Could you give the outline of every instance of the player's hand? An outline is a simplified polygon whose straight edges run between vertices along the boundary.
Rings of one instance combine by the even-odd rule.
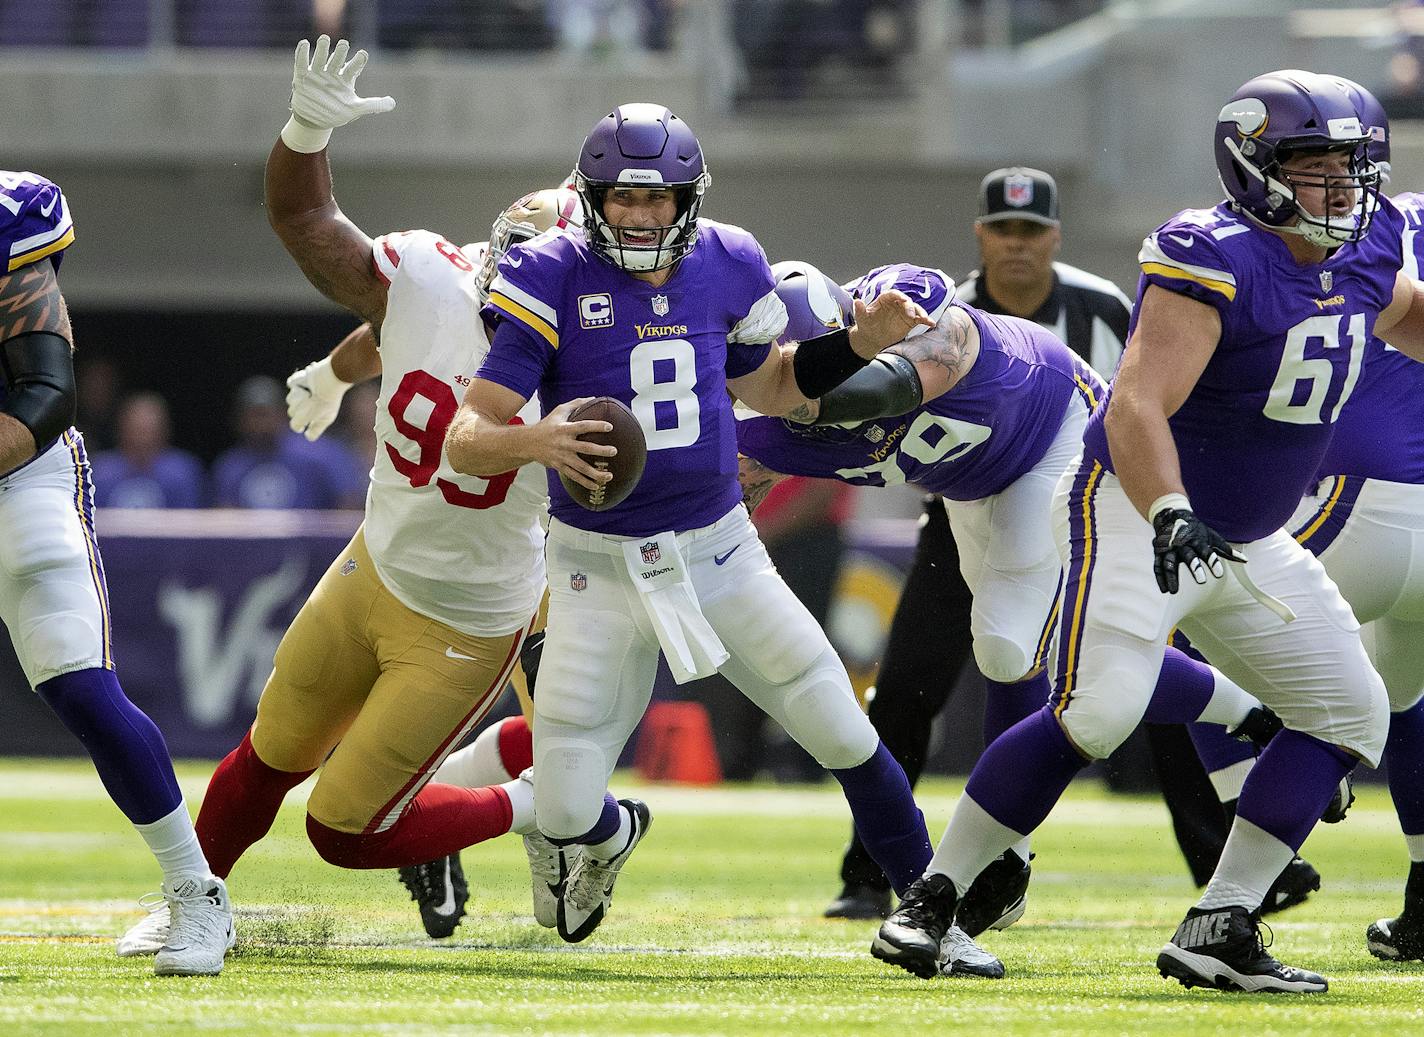
[[[1164,508],[1155,515],[1153,523],[1156,534],[1153,539],[1154,573],[1159,589],[1164,593],[1175,594],[1179,588],[1179,566],[1185,565],[1197,584],[1205,585],[1208,573],[1219,579],[1225,575],[1224,561],[1246,562],[1229,543],[1197,517],[1192,511],[1178,508]]]
[[[351,385],[337,377],[332,369],[331,358],[327,356],[290,375],[286,381],[288,392],[286,399],[290,427],[312,441],[320,437],[335,419],[339,411],[343,397]]]
[[[850,331],[850,345],[855,353],[866,360],[873,359],[879,352],[903,340],[917,326],[934,327],[936,323],[920,305],[898,290],[890,289],[880,294],[868,305],[861,299],[854,299],[855,322]]]
[[[587,458],[613,457],[617,452],[616,447],[584,441],[578,437],[586,434],[613,431],[611,423],[600,420],[568,421],[569,412],[593,398],[578,398],[557,406],[532,428],[536,436],[536,458],[539,462],[565,476],[586,489],[593,490],[613,479],[613,472],[597,470]]]
[[[295,53],[290,108],[295,118],[312,129],[328,130],[343,126],[364,115],[389,111],[396,105],[390,96],[362,98],[355,92],[355,81],[367,63],[369,55],[365,50],[359,50],[348,60],[349,42],[341,39],[332,49],[329,35],[322,34],[317,40],[313,51],[305,38],[297,44]]]

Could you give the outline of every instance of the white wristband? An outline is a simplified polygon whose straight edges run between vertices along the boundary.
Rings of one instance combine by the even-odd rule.
[[[305,154],[316,153],[326,148],[331,136],[331,129],[315,127],[303,122],[293,115],[289,119],[281,131],[280,138],[291,151]]]
[[[328,355],[310,365],[308,372],[314,396],[340,398],[352,385],[335,374],[332,362],[332,356]]]
[[[1173,492],[1161,496],[1152,502],[1149,508],[1147,517],[1149,522],[1155,522],[1155,518],[1162,510],[1175,509],[1190,511],[1191,507],[1189,500],[1184,494]]]

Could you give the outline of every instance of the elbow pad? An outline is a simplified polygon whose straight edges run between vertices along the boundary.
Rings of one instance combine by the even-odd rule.
[[[798,391],[808,399],[818,399],[866,366],[868,362],[853,351],[849,341],[849,329],[842,328],[799,343],[793,355],[793,372]]]
[[[884,417],[903,415],[921,405],[923,401],[922,384],[913,362],[897,353],[883,353],[843,383],[820,398],[818,415],[813,425],[853,424]]]
[[[60,436],[75,421],[76,393],[70,342],[60,335],[47,331],[32,331],[7,339],[0,346],[0,361],[5,381],[5,397],[0,409],[27,427],[39,448]]]

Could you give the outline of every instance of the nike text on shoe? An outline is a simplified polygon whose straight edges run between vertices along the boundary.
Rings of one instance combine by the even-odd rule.
[[[216,975],[222,971],[225,954],[235,944],[235,930],[226,887],[221,879],[213,878],[206,879],[188,878],[173,884],[165,883],[162,889],[171,909],[172,923],[167,942],[156,954],[154,967],[155,975]]]
[[[1380,919],[1368,926],[1366,933],[1367,948],[1370,954],[1379,959],[1391,961],[1424,961],[1424,923],[1405,914],[1393,919]]]
[[[398,872],[400,880],[418,906],[423,926],[428,936],[434,939],[446,938],[453,934],[465,912],[468,896],[468,890],[459,855],[456,853],[425,864],[400,868]]]
[[[891,894],[889,889],[862,883],[846,882],[840,894],[824,911],[824,917],[854,920],[885,919],[891,912]]]
[[[955,915],[955,924],[972,938],[989,929],[1004,929],[1021,919],[1026,907],[1026,895],[1031,873],[1030,864],[1012,850],[1006,850],[979,874],[961,899]]]
[[[146,916],[127,930],[116,942],[116,953],[121,957],[154,955],[166,943],[171,923],[171,914],[168,902],[162,893],[148,893],[138,901],[146,910]]]
[[[1245,718],[1236,726],[1228,729],[1227,733],[1232,737],[1253,743],[1258,749],[1263,749],[1283,727],[1283,723],[1277,715],[1265,706],[1258,706],[1251,709]]]
[[[1321,877],[1318,871],[1305,860],[1297,856],[1288,864],[1269,889],[1260,909],[1260,914],[1265,915],[1281,911],[1304,902],[1312,892],[1318,891],[1321,886]]]
[[[630,814],[631,831],[627,844],[613,859],[605,860],[591,856],[585,848],[571,865],[557,904],[557,926],[560,936],[567,942],[575,943],[584,940],[601,924],[611,904],[613,889],[619,871],[651,826],[651,812],[644,802],[634,799],[619,800],[620,806]]]
[[[1322,976],[1282,964],[1269,954],[1261,936],[1259,919],[1243,906],[1218,909],[1191,908],[1171,940],[1162,949],[1157,959],[1158,970],[1164,978],[1176,978],[1185,987],[1199,986],[1252,993],[1301,993],[1326,991],[1328,983]]]
[[[1006,974],[1002,961],[982,948],[958,926],[952,926],[946,933],[941,943],[940,954],[940,973],[945,976],[955,977],[964,976],[991,979],[1001,979]]]
[[[898,907],[880,927],[871,945],[871,953],[875,958],[900,967],[924,979],[934,978],[939,972],[941,943],[953,922],[957,900],[956,889],[948,876],[936,873],[927,875],[915,881],[906,892]]]

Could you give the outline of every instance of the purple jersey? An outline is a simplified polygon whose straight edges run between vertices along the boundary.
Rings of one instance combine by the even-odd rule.
[[[1050,332],[1027,320],[989,314],[953,301],[953,283],[938,271],[900,265],[879,268],[847,288],[867,300],[891,287],[903,291],[937,318],[950,306],[960,306],[974,322],[980,334],[980,352],[968,374],[948,392],[900,417],[877,419],[848,429],[799,425],[784,419],[756,416],[738,423],[740,452],[783,474],[833,478],[853,484],[882,486],[908,482],[955,500],[976,500],[999,493],[1038,463],[1058,432],[1072,395],[1081,394],[1090,409],[1103,390],[1099,378]]]
[[[1255,541],[1282,527],[1313,483],[1331,437],[1331,428],[1357,385],[1363,357],[1379,312],[1388,306],[1402,261],[1403,216],[1389,201],[1382,198],[1368,234],[1359,242],[1342,245],[1322,264],[1299,265],[1279,235],[1256,227],[1226,206],[1181,212],[1146,239],[1139,255],[1141,270],[1134,326],[1146,288],[1154,285],[1213,306],[1223,325],[1218,345],[1186,401],[1170,419],[1185,488],[1197,515],[1233,543]],[[1103,424],[1106,401],[1095,411],[1085,434],[1085,457],[1113,470]]]
[[[1320,467],[1319,476],[1353,475],[1401,483],[1424,484],[1424,365],[1373,337],[1367,347],[1359,379],[1349,402],[1342,410],[1335,424],[1330,446]],[[1424,193],[1406,193],[1392,199],[1404,218],[1402,244],[1405,273],[1418,280],[1424,244],[1419,232],[1424,226]]]
[[[776,328],[759,345],[728,342],[728,336],[774,288],[774,278],[760,245],[742,229],[701,219],[696,245],[663,286],[654,288],[589,251],[581,235],[548,234],[512,249],[500,264],[483,316],[498,328],[479,376],[528,397],[538,392],[544,413],[573,398],[609,396],[628,404],[643,426],[648,452],[643,477],[631,495],[617,507],[601,512],[587,511],[572,500],[553,471],[548,474],[552,514],[569,525],[598,532],[632,536],[705,527],[733,508],[742,499],[737,477],[735,422],[726,381],[752,372],[766,360]]]

